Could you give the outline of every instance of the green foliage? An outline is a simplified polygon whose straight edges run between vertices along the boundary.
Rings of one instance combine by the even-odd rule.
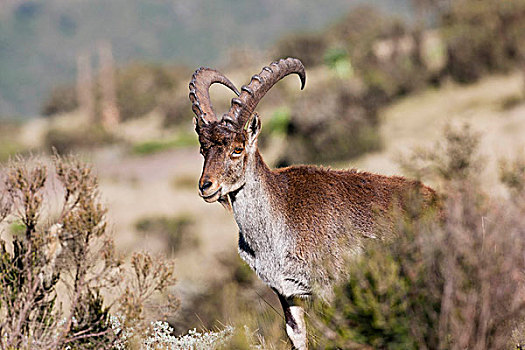
[[[325,64],[333,70],[339,78],[350,78],[353,74],[353,68],[347,53],[344,49],[338,48],[331,48],[325,52],[324,56],[324,60]]]
[[[145,155],[163,151],[170,149],[177,148],[183,148],[197,145],[198,141],[194,134],[185,132],[180,132],[172,138],[147,141],[133,145],[132,153],[139,155]]]
[[[281,135],[285,135],[287,132],[289,127],[291,114],[289,108],[283,107],[275,110],[269,121],[265,124],[265,128],[269,133]]]
[[[14,236],[19,236],[25,233],[26,227],[22,221],[20,220],[14,220],[9,226],[9,232]]]
[[[0,162],[4,162],[16,154],[26,151],[17,138],[20,133],[20,124],[0,119]]]
[[[13,140],[5,139],[1,139],[0,142],[0,161],[2,162],[7,160],[14,155],[26,151],[17,141]]]
[[[103,297],[95,290],[87,290],[80,298],[74,310],[74,317],[70,332],[79,336],[72,339],[69,343],[72,348],[79,349],[98,349],[112,347],[114,340],[106,335],[112,331],[110,321],[109,307],[105,307]],[[81,337],[87,333],[91,333],[95,335],[88,337]]]
[[[328,349],[343,348],[348,348],[357,343],[370,345],[374,348],[385,349],[417,349],[416,344],[410,333],[410,327],[409,288],[410,280],[402,270],[399,257],[383,247],[371,246],[366,249],[365,253],[349,265],[350,266],[348,281],[336,288],[333,304],[323,309],[324,322],[337,334],[333,342],[326,343]]]

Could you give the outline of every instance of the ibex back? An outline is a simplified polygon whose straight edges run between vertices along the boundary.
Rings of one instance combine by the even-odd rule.
[[[302,90],[306,79],[304,67],[298,59],[290,58],[274,62],[252,77],[250,83],[239,91],[224,75],[212,69],[201,68],[195,72],[189,85],[193,110],[196,115],[195,122],[204,161],[203,169],[199,184],[200,195],[207,202],[219,202],[232,211],[239,228],[239,254],[261,279],[277,293],[284,310],[287,333],[296,349],[307,349],[307,339],[303,308],[294,304],[294,298],[307,297],[313,294],[328,294],[330,283],[343,270],[346,255],[359,251],[365,238],[381,238],[392,226],[391,212],[394,204],[399,203],[401,208],[408,192],[418,192],[427,203],[434,200],[435,194],[433,190],[417,182],[398,177],[389,177],[351,170],[340,171],[310,166],[295,166],[273,170],[269,169],[258,150],[257,141],[261,128],[259,116],[254,111],[259,101],[274,84],[287,75],[294,73],[300,77]],[[234,98],[229,112],[220,118],[215,115],[210,101],[209,88],[213,83],[220,83],[230,88],[238,97]]]

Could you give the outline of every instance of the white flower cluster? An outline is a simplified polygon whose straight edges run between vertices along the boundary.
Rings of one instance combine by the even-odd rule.
[[[178,337],[172,336],[173,330],[166,321],[153,321],[143,337],[139,335],[142,350],[212,350],[226,344],[231,338],[234,332],[234,327],[230,326],[226,326],[222,331],[197,332],[196,329],[189,330],[187,334]],[[132,327],[125,326],[125,321],[123,316],[111,316],[110,321],[113,330],[118,339],[113,345],[113,349],[122,350],[130,349],[130,340],[136,336],[135,331]]]
[[[130,339],[134,336],[134,331],[133,327],[124,327],[124,316],[119,315],[117,316],[111,316],[110,321],[111,327],[114,333],[117,337],[117,341],[113,344],[113,348],[119,350],[124,350],[128,348],[128,344]]]
[[[146,337],[143,342],[143,349],[148,350],[156,350],[160,349],[175,350],[181,349],[188,350],[202,350],[215,349],[224,344],[233,336],[234,328],[228,325],[221,331],[215,332],[211,331],[202,333],[195,330],[197,329],[190,330],[185,335],[178,337],[172,335],[173,330],[168,323],[160,321],[156,321],[151,323],[152,329],[146,333]]]

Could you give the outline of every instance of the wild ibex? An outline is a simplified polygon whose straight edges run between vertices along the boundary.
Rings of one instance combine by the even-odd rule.
[[[398,177],[389,177],[351,170],[341,171],[309,166],[295,166],[272,170],[264,162],[256,144],[262,123],[254,111],[258,103],[274,84],[289,74],[295,73],[300,77],[302,90],[306,79],[304,65],[297,59],[289,58],[274,62],[252,77],[250,83],[238,91],[232,82],[216,70],[201,67],[192,76],[189,95],[196,118],[195,125],[204,159],[203,171],[199,181],[200,194],[207,203],[218,201],[231,210],[239,228],[239,254],[266,284],[278,294],[285,314],[286,331],[296,349],[308,349],[303,308],[293,303],[296,297],[307,297],[318,291],[343,267],[345,253],[359,250],[365,238],[380,237],[392,223],[390,216],[393,205],[402,201],[407,191],[417,191],[427,203],[435,197],[434,191],[418,182]],[[208,88],[215,83],[223,84],[235,92],[229,112],[220,118],[213,112]]]

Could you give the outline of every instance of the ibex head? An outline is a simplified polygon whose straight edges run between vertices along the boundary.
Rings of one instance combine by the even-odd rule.
[[[251,157],[255,155],[257,147],[257,140],[261,127],[259,116],[254,111],[258,103],[274,84],[286,76],[293,73],[298,74],[301,81],[301,89],[304,88],[306,76],[304,67],[298,59],[288,58],[275,62],[263,68],[260,74],[253,76],[249,84],[241,88],[240,94],[231,81],[217,71],[206,68],[201,68],[195,72],[189,85],[192,108],[196,115],[195,122],[196,131],[199,137],[200,151],[204,158],[204,165],[199,184],[200,194],[206,202],[214,202],[224,197],[229,193],[238,189],[244,185],[246,167]],[[220,119],[216,116],[212,108],[209,93],[209,87],[216,82],[231,88],[238,97],[232,99],[230,110]]]

